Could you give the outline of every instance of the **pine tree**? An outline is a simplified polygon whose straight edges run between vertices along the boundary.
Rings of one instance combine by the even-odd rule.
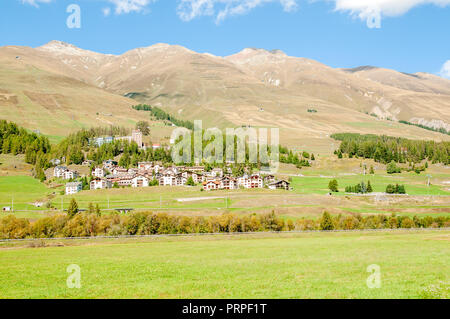
[[[124,153],[121,157],[119,161],[119,166],[126,168],[128,168],[130,164],[130,157],[128,153]]]
[[[336,179],[334,179],[330,181],[328,187],[329,188],[331,192],[339,192],[338,187],[338,183]]]
[[[194,180],[193,180],[192,176],[188,176],[190,177],[187,179],[186,185],[189,186],[195,186]]]
[[[69,217],[71,217],[75,216],[78,212],[78,205],[75,199],[73,198],[72,198],[70,203],[68,209],[67,213]]]
[[[363,182],[360,183],[361,193],[365,194],[366,192],[367,194],[367,189],[365,183]]]
[[[367,193],[372,193],[373,191],[372,186],[370,182],[371,181],[368,181],[367,188]]]

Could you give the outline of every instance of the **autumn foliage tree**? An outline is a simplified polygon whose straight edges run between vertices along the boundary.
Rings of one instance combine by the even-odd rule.
[[[320,229],[323,230],[333,230],[334,228],[333,220],[330,214],[326,211],[325,211],[322,216],[321,218],[320,225]]]

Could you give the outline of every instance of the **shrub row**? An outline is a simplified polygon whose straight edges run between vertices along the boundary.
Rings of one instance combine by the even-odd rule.
[[[98,215],[94,213],[82,212],[71,217],[66,214],[61,214],[43,218],[32,222],[26,219],[17,218],[12,215],[0,219],[0,239],[75,237],[135,235],[170,234],[245,232],[280,231],[305,230],[329,230],[338,229],[342,230],[363,229],[409,228],[450,227],[450,217],[426,217],[420,218],[416,216],[414,218],[399,216],[374,215],[364,217],[360,215],[342,215],[332,216],[325,212],[321,218],[315,220],[302,218],[294,221],[282,219],[273,212],[265,214],[238,215],[231,213],[226,213],[222,215],[209,217],[195,216],[175,216],[164,213],[136,212],[128,215],[112,214]]]

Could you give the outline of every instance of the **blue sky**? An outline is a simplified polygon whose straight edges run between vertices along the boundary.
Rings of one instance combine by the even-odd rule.
[[[182,45],[195,51],[206,52],[222,56],[233,54],[247,47],[255,47],[269,49],[279,49],[290,55],[314,59],[333,67],[353,67],[363,65],[373,65],[412,73],[422,71],[450,77],[450,0],[77,0],[0,0],[0,45],[23,45],[36,47],[52,40],[59,40],[71,43],[82,48],[105,53],[120,54],[133,48],[147,46],[160,42]],[[78,4],[81,10],[81,28],[67,28],[66,21],[69,15],[66,11],[69,4]]]

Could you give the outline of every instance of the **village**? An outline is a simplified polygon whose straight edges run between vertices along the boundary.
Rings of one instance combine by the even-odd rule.
[[[213,168],[209,171],[203,166],[171,166],[165,167],[162,163],[146,162],[139,162],[137,167],[131,168],[120,167],[117,161],[111,159],[103,162],[101,166],[93,166],[93,161],[85,160],[82,165],[91,167],[89,187],[90,190],[129,187],[168,186],[193,186],[201,184],[204,191],[221,190],[264,188],[290,190],[290,183],[285,180],[276,180],[274,175],[258,173],[254,174],[242,174],[242,176],[233,176],[231,167],[221,168]],[[53,159],[51,164],[56,165],[53,170],[53,177],[69,181],[65,186],[65,195],[75,194],[83,190],[83,183],[75,180],[82,176],[76,171],[60,165],[62,161],[58,159]],[[140,149],[146,149],[141,130],[133,130],[131,136],[117,137],[101,137],[90,140],[90,144],[98,147],[104,144],[112,143],[115,139],[136,143]],[[154,149],[161,148],[160,144],[154,144],[150,146]]]
[[[260,173],[250,174],[246,174],[237,177],[232,175],[230,166],[225,169],[219,168],[214,168],[210,171],[206,171],[204,166],[173,166],[165,167],[161,164],[150,162],[139,162],[136,168],[124,168],[119,166],[117,161],[111,160],[106,160],[103,164],[92,169],[89,186],[90,190],[115,188],[124,187],[132,187],[137,188],[157,185],[162,186],[193,186],[201,183],[203,191],[220,190],[230,190],[242,188],[246,189],[261,188],[290,190],[290,183],[285,180],[277,180],[274,175],[264,175]],[[53,177],[60,178],[66,180],[71,180],[81,177],[79,173],[64,166],[56,166],[53,170]],[[65,189],[65,195],[76,194],[82,190],[82,182],[76,181],[67,183]]]

